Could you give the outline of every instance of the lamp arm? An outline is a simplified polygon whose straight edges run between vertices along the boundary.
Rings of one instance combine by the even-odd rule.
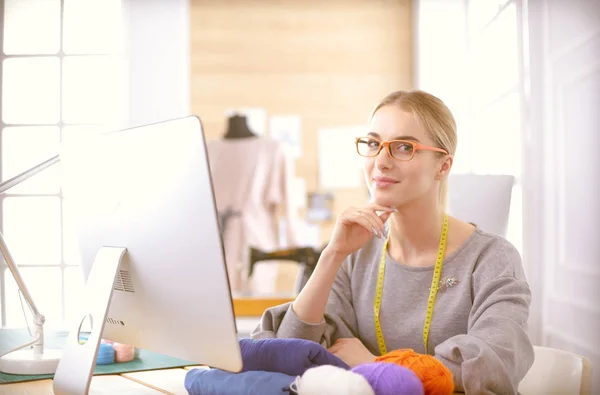
[[[0,194],[13,187],[19,184],[45,169],[59,162],[61,156],[57,155],[53,157],[26,171],[4,182],[0,183]]]
[[[12,274],[19,289],[25,298],[30,309],[34,317],[35,333],[36,340],[33,345],[35,354],[39,354],[43,353],[43,326],[45,322],[45,316],[40,313],[31,296],[17,266],[12,257],[1,232],[0,233],[0,252]],[[0,194],[21,183],[47,168],[59,162],[61,156],[57,155],[24,172],[4,182],[0,183]],[[28,346],[24,344],[22,347]]]
[[[17,284],[18,288],[22,293],[26,300],[34,316],[34,320],[36,325],[44,325],[45,318],[39,311],[36,306],[18,269],[10,253],[6,244],[3,236],[0,231],[0,251],[12,274]]]

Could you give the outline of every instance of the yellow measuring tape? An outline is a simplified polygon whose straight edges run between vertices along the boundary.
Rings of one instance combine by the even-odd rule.
[[[431,285],[423,331],[423,337],[425,353],[428,354],[428,340],[433,311],[438,289],[447,242],[448,230],[448,217],[446,213],[444,217],[439,246]],[[384,244],[381,260],[379,266],[374,305],[374,314],[376,334],[380,353],[382,355],[386,354],[387,350],[382,332],[380,320],[380,311],[382,300],[383,287],[385,271],[387,247],[389,239],[389,235]]]

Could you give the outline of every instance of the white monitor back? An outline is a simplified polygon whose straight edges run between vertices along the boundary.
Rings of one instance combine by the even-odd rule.
[[[512,191],[515,180],[512,175],[486,175],[464,174],[457,174],[449,176],[448,197],[448,213],[464,221],[475,223],[482,230],[505,237],[507,236],[508,223],[510,211]]]
[[[241,369],[241,358],[231,297],[201,122],[194,116],[111,133],[63,145],[61,159],[64,177],[65,208],[72,211],[78,235],[83,273],[87,280],[96,255],[102,246],[125,247],[127,251],[118,274],[102,337],[108,339],[194,362],[233,371]]]

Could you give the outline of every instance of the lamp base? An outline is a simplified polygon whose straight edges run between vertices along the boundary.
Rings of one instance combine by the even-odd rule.
[[[9,374],[24,375],[32,375],[55,374],[58,364],[63,353],[63,350],[45,349],[43,355],[34,355],[33,349],[15,351],[0,358],[0,372]]]

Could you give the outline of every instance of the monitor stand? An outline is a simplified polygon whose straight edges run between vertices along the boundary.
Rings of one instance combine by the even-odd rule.
[[[96,256],[85,286],[84,296],[85,296],[86,315],[79,320],[74,322],[73,326],[70,330],[64,352],[55,374],[53,382],[53,390],[56,395],[75,395],[88,394],[91,381],[95,367],[100,343],[113,292],[114,283],[124,256],[127,250],[121,247],[102,247]],[[86,343],[80,345],[79,341],[82,324],[88,316],[87,311],[91,320],[92,330]]]

